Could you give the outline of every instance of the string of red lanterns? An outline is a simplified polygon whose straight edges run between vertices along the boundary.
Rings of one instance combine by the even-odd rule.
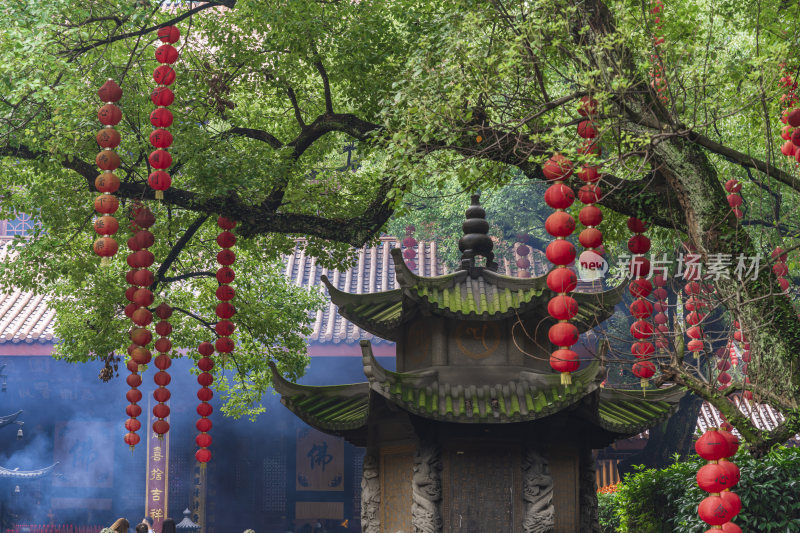
[[[738,438],[726,429],[709,428],[697,441],[695,445],[696,452],[709,463],[700,468],[696,476],[697,485],[703,490],[710,494],[698,505],[698,514],[701,519],[712,527],[705,533],[713,533],[721,531],[725,533],[741,533],[741,529],[731,521],[740,511],[742,507],[741,501],[738,495],[730,490],[737,485],[740,479],[740,472],[738,467],[728,459],[736,454],[739,446]]]
[[[601,180],[600,165],[583,164],[576,175],[586,184],[587,189],[581,188],[579,195],[581,202],[585,204],[579,212],[579,221],[585,228],[579,233],[579,242],[589,254],[586,261],[580,261],[590,263],[599,262],[594,254],[601,256],[605,253],[603,246],[603,233],[596,228],[603,221],[603,214],[600,208],[594,205],[598,199],[598,190],[595,185]],[[589,96],[583,96],[580,101],[577,113],[587,118],[577,125],[578,134],[588,142],[592,142],[598,135],[595,121],[598,110],[598,102]]]
[[[656,288],[653,292],[654,297],[656,300],[654,307],[655,314],[653,318],[655,326],[655,348],[660,351],[664,351],[668,349],[669,345],[667,337],[667,333],[669,332],[667,311],[668,307],[668,293],[665,287],[667,284],[667,280],[663,274],[659,273],[654,276],[653,281]]]
[[[125,437],[125,442],[133,449],[141,439],[136,433],[142,424],[135,418],[140,415],[142,410],[136,403],[143,397],[138,388],[142,382],[140,373],[152,358],[152,353],[147,347],[152,340],[152,334],[146,327],[152,323],[152,314],[148,307],[153,304],[154,298],[152,293],[148,288],[154,281],[154,274],[148,268],[154,263],[154,255],[147,249],[154,244],[154,235],[146,229],[155,224],[155,218],[148,208],[139,206],[134,209],[131,227],[134,233],[127,243],[130,252],[127,257],[127,264],[132,268],[126,274],[126,280],[130,286],[125,292],[125,296],[130,302],[125,309],[125,313],[131,320],[135,326],[129,334],[132,344],[128,347],[129,359],[126,365],[131,374],[127,378],[127,383],[131,387],[126,396],[130,404],[126,409],[129,418],[125,426],[129,432]]]
[[[118,244],[112,236],[118,232],[119,224],[113,214],[119,209],[119,199],[113,195],[120,187],[120,182],[117,176],[113,173],[121,164],[119,155],[113,150],[119,146],[121,139],[119,132],[113,127],[121,121],[122,113],[119,107],[114,104],[122,98],[122,90],[113,80],[109,79],[100,88],[96,93],[105,104],[100,107],[97,115],[99,120],[104,126],[96,135],[96,141],[101,150],[96,157],[96,163],[101,172],[95,180],[95,188],[101,193],[94,201],[94,208],[101,215],[94,221],[94,230],[100,237],[93,243],[93,249],[96,254],[101,257],[101,265],[108,265],[112,256],[118,251]]]
[[[167,370],[171,365],[171,359],[169,353],[172,348],[172,344],[168,337],[172,330],[172,326],[168,320],[173,312],[172,307],[162,302],[155,310],[157,316],[161,319],[155,326],[156,333],[161,337],[153,344],[159,354],[155,359],[154,364],[159,371],[154,374],[154,383],[158,386],[153,393],[153,398],[158,402],[153,408],[153,414],[156,419],[153,424],[153,430],[160,438],[169,431],[170,425],[165,419],[170,415],[170,409],[167,403],[171,395],[166,386],[171,382],[171,377]]]
[[[781,116],[781,120],[785,126],[781,129],[781,138],[785,141],[781,148],[781,153],[790,159],[794,159],[800,164],[800,150],[797,149],[800,144],[800,130],[794,129],[800,126],[800,108],[794,108],[798,105],[797,83],[794,72],[786,68],[786,64],[781,64],[782,74],[780,81],[781,86],[786,89],[786,94],[781,96],[781,101],[784,107]]]
[[[556,239],[547,245],[545,253],[548,260],[556,266],[547,276],[547,287],[556,294],[548,303],[548,311],[551,317],[557,321],[548,331],[548,336],[551,343],[558,347],[551,355],[550,360],[551,369],[561,373],[561,384],[566,385],[571,384],[571,373],[579,368],[578,354],[570,348],[578,341],[578,328],[568,321],[578,314],[578,302],[568,295],[577,287],[577,276],[567,266],[575,261],[576,253],[575,246],[564,238],[572,234],[575,228],[575,221],[565,210],[574,203],[575,196],[573,190],[563,182],[573,173],[573,163],[560,153],[555,153],[545,164],[542,169],[544,176],[549,180],[554,182],[545,193],[545,203],[556,211],[546,219],[545,230]]]
[[[219,302],[215,310],[219,320],[216,326],[216,331],[219,336],[215,343],[216,351],[224,358],[233,351],[235,345],[230,337],[235,329],[234,323],[230,320],[236,313],[236,308],[230,303],[235,296],[235,290],[230,286],[230,282],[224,282],[219,280],[219,286],[216,291],[216,296]],[[218,219],[218,227],[222,230],[217,237],[217,243],[222,249],[217,255],[217,260],[222,268],[229,268],[235,261],[235,253],[230,249],[236,244],[236,237],[232,231],[236,226],[236,222],[221,216]]]
[[[782,291],[787,292],[790,285],[788,280],[786,277],[788,274],[787,255],[782,248],[776,246],[771,255],[774,262],[772,269],[777,278]]]
[[[527,257],[530,255],[531,249],[527,245],[530,240],[530,236],[527,234],[516,234],[516,240],[517,244],[514,251],[517,256],[515,263],[517,267],[517,277],[522,278],[530,278],[531,276],[529,269],[531,265],[531,260]]]
[[[729,180],[725,184],[725,190],[729,193],[727,196],[727,201],[735,217],[739,219],[743,218],[743,213],[740,207],[742,206],[743,202],[740,192],[742,188],[742,184],[736,179],[734,178]]]
[[[633,364],[632,371],[634,375],[640,379],[641,388],[645,389],[648,381],[655,373],[656,367],[650,359],[655,350],[655,346],[650,340],[655,332],[654,325],[648,320],[653,314],[653,304],[646,298],[652,290],[652,284],[647,278],[650,272],[650,261],[644,256],[651,249],[651,240],[643,234],[647,229],[647,223],[635,217],[630,217],[627,222],[628,229],[635,234],[628,240],[628,248],[632,255],[630,266],[630,272],[633,278],[628,288],[635,299],[630,306],[631,315],[636,319],[630,328],[631,335],[637,340],[631,345],[631,352],[638,361]]]
[[[196,428],[200,432],[196,437],[196,443],[199,448],[195,454],[196,460],[204,467],[206,463],[210,461],[212,452],[208,449],[212,443],[212,438],[208,433],[212,427],[212,423],[209,417],[213,410],[209,402],[213,397],[213,392],[209,387],[214,381],[213,375],[209,372],[214,368],[214,362],[211,357],[214,352],[214,346],[209,342],[203,342],[198,347],[198,351],[202,357],[198,360],[198,367],[201,371],[197,379],[198,383],[201,387],[198,391],[197,396],[200,402],[197,408],[197,412],[200,417],[196,424]]]
[[[413,236],[416,228],[412,225],[410,225],[405,228],[406,234],[401,244],[405,248],[402,253],[408,268],[413,271],[418,267],[415,260],[417,253],[414,249],[418,244],[418,242]]]
[[[666,77],[661,60],[655,50],[651,55],[651,60],[653,64],[651,71],[651,87],[656,90],[657,95],[662,102],[666,103],[668,99],[666,95],[667,84]],[[664,6],[662,0],[655,0],[650,10],[653,26],[655,30],[653,36],[653,43],[654,47],[658,47],[664,44],[665,40],[663,32],[663,21],[660,16],[663,14]]]
[[[164,193],[171,185],[171,176],[166,170],[172,165],[172,155],[167,150],[173,142],[173,136],[166,128],[170,127],[173,122],[172,112],[166,108],[174,102],[174,94],[168,86],[174,82],[176,77],[174,69],[170,66],[177,61],[179,54],[176,48],[172,45],[180,39],[180,31],[175,26],[167,26],[159,29],[157,35],[162,44],[155,51],[155,59],[162,64],[154,69],[153,78],[157,85],[151,94],[151,100],[157,107],[150,115],[151,124],[156,128],[149,136],[150,143],[156,149],[149,155],[148,162],[153,169],[148,178],[148,183],[155,192],[155,196],[157,200],[163,199]]]

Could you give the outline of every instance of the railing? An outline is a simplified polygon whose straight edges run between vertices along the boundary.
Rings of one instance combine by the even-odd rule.
[[[107,525],[55,525],[33,524],[18,524],[11,528],[3,529],[3,533],[98,533]]]

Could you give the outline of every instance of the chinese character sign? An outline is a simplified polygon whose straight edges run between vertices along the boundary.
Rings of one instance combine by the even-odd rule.
[[[153,519],[153,531],[161,531],[163,521],[168,515],[168,489],[169,433],[165,434],[161,439],[152,429],[151,415],[148,415],[147,435],[146,500],[145,515]]]
[[[298,430],[296,448],[296,489],[300,491],[343,491],[344,463],[344,450],[343,439],[325,434],[310,428],[303,428]]]

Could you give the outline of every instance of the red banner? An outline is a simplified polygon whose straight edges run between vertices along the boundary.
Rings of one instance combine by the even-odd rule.
[[[146,497],[145,515],[153,519],[153,531],[161,532],[163,520],[168,516],[168,476],[169,454],[169,432],[161,438],[152,430],[152,409],[148,400],[147,446]]]

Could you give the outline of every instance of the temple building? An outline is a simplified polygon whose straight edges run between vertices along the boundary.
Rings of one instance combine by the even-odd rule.
[[[308,425],[366,449],[361,486],[361,530],[369,533],[506,531],[515,533],[596,531],[596,488],[593,451],[640,433],[670,415],[684,392],[677,387],[644,392],[604,390],[603,345],[565,385],[549,365],[550,344],[546,332],[555,321],[547,314],[547,303],[555,294],[546,287],[546,276],[525,279],[498,274],[483,210],[474,196],[459,245],[463,253],[459,271],[442,276],[424,277],[411,272],[397,247],[391,251],[398,287],[393,290],[349,293],[338,289],[326,278],[322,279],[341,315],[373,335],[396,343],[395,371],[384,367],[375,359],[370,341],[361,341],[363,371],[368,381],[343,385],[321,386],[298,385],[282,379],[273,365],[274,383],[283,403]],[[575,322],[581,332],[589,331],[611,316],[620,298],[621,287],[603,292],[573,293],[580,310]],[[478,264],[477,256],[485,257],[485,267]]]
[[[428,327],[409,313],[433,309],[448,323],[458,323],[469,302],[454,307],[447,292],[447,310],[434,307],[445,292],[434,282],[411,289],[419,281],[447,278],[488,296],[498,285],[485,282],[520,277],[512,257],[497,256],[498,269],[476,278],[448,270],[435,241],[414,243],[415,265],[401,266],[397,250],[409,250],[398,238],[383,236],[377,244],[354,251],[355,265],[342,271],[328,270],[304,253],[302,245],[284,259],[286,278],[310,290],[325,290],[324,275],[333,298],[312,317],[312,332],[308,339],[309,369],[298,385],[278,382],[288,405],[300,413],[304,405],[292,391],[309,395],[310,425],[279,404],[280,396],[267,394],[263,401],[267,412],[254,423],[222,417],[215,399],[213,458],[203,478],[194,459],[196,384],[188,359],[173,361],[167,514],[178,521],[187,506],[190,511],[189,522],[199,524],[203,533],[227,533],[252,529],[259,533],[312,530],[320,522],[331,531],[361,532],[362,482],[373,514],[382,512],[374,500],[382,484],[393,484],[391,475],[377,476],[381,457],[392,471],[405,476],[416,452],[413,433],[394,450],[378,439],[366,459],[362,445],[370,442],[364,430],[356,428],[388,411],[400,431],[433,425],[489,429],[492,435],[518,424],[543,424],[559,420],[570,426],[572,413],[590,416],[575,426],[598,432],[594,446],[615,436],[631,434],[655,413],[631,413],[638,399],[627,410],[611,411],[607,407],[631,399],[623,394],[597,390],[602,365],[585,363],[575,376],[572,390],[541,376],[551,373],[545,362],[516,352],[512,342],[497,348],[487,360],[463,359],[484,370],[502,352],[508,361],[495,375],[507,377],[508,397],[501,379],[479,388],[447,392],[459,411],[436,411],[426,389],[436,381],[445,388],[444,373],[433,379],[433,362],[412,357],[413,340],[404,340],[401,327],[391,324],[390,314],[408,318],[423,331]],[[23,522],[53,526],[53,531],[70,531],[73,525],[95,533],[122,515],[137,524],[145,513],[146,447],[131,453],[124,441],[125,376],[102,384],[98,379],[99,363],[71,364],[53,358],[55,313],[43,296],[16,290],[0,295],[0,362],[8,362],[7,405],[25,411],[25,440],[16,442],[9,427],[4,454],[16,461],[0,465],[18,473],[59,462],[51,474],[22,483],[0,484],[0,504],[31,503]],[[529,296],[511,293],[509,310],[498,308],[497,320],[477,321],[489,329],[515,319],[510,308],[517,306],[536,317],[535,305],[546,297],[534,288]],[[642,435],[621,442],[598,463],[598,485],[614,482],[614,462],[647,439]],[[738,399],[740,408],[762,429],[770,430],[784,419],[770,407]],[[360,310],[346,299],[379,294],[402,295],[401,304],[387,302],[386,317]],[[33,223],[25,216],[13,221],[0,221],[0,241],[26,233]],[[587,294],[583,307],[604,316],[611,311],[609,302],[594,303]],[[330,394],[343,414],[340,420],[318,403]],[[351,407],[342,402],[334,383],[357,383],[337,388],[354,391]],[[470,461],[470,450],[457,448],[449,457]],[[468,369],[459,366],[454,352],[449,378]],[[539,389],[528,388],[511,397],[511,381],[517,388],[533,382]],[[597,338],[587,329],[581,344],[596,346]],[[523,340],[523,350],[545,357],[540,349]],[[154,385],[148,378],[142,392],[149,398]],[[531,280],[514,280],[533,283],[542,270],[540,261]],[[579,284],[578,292],[597,291],[589,284]],[[517,364],[526,372],[509,377]],[[706,405],[704,419],[717,414]],[[550,403],[563,395],[555,413]],[[389,504],[403,506],[401,499],[388,499]],[[413,484],[401,487],[413,497]],[[587,404],[598,399],[597,413]],[[483,343],[464,345],[474,351]],[[507,468],[499,457],[495,468]],[[419,387],[426,393],[420,406]],[[542,334],[534,328],[527,331],[533,336]]]

